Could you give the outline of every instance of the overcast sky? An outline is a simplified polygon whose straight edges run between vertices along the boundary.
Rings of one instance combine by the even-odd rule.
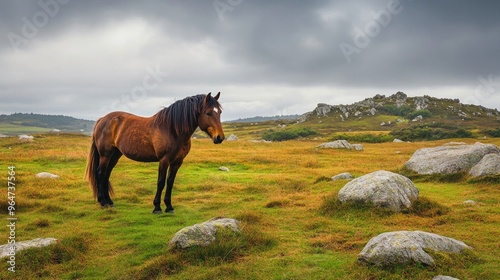
[[[401,90],[409,96],[428,95],[443,98],[458,98],[465,103],[500,109],[500,1],[424,0],[339,1],[257,0],[154,1],[48,0],[24,1],[0,0],[0,115],[17,112],[67,115],[94,120],[111,111],[123,110],[147,117],[175,101],[196,94],[221,91],[221,102],[224,108],[223,121],[246,117],[285,114],[301,114],[314,109],[318,103],[349,104],[377,94],[391,95]]]

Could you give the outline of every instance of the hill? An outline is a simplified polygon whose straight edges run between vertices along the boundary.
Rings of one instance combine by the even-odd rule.
[[[6,115],[4,114],[0,115],[0,133],[5,134],[34,133],[57,131],[66,132],[77,132],[90,133],[92,130],[95,123],[94,121],[79,119],[73,117],[60,115],[50,115],[27,113],[15,113],[10,115]]]
[[[295,135],[302,136],[305,130],[309,137],[335,138],[341,135],[356,133],[387,134],[392,135],[378,140],[391,141],[395,138],[407,141],[426,140],[434,140],[447,138],[466,137],[489,136],[498,137],[500,133],[500,112],[496,109],[491,109],[475,105],[463,104],[457,99],[442,99],[429,96],[409,97],[404,92],[398,92],[390,96],[379,95],[348,105],[332,105],[321,103],[313,110],[302,115],[296,120],[267,121],[251,127],[244,124],[233,125],[236,134],[238,129],[250,137],[271,135],[269,140],[281,137],[270,133],[281,133],[284,138],[289,139]],[[352,140],[363,142],[363,140]]]
[[[247,118],[240,118],[236,120],[232,120],[226,122],[230,123],[236,123],[234,122],[243,123],[263,122],[267,121],[286,120],[296,120],[301,116],[299,115],[278,115],[274,116],[271,116],[267,117],[263,116],[259,116]]]
[[[417,97],[408,97],[404,92],[398,92],[388,97],[384,95],[378,95],[350,105],[336,105],[320,104],[312,111],[301,116],[300,122],[312,124],[315,123],[335,123],[331,127],[339,131],[352,130],[383,130],[400,125],[435,122],[458,125],[467,129],[491,128],[500,125],[500,112],[496,109],[491,109],[481,106],[464,104],[460,103],[459,99],[442,99],[429,96]]]

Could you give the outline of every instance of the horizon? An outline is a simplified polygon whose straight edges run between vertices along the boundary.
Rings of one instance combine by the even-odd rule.
[[[242,117],[235,119],[226,120],[222,120],[222,122],[234,122],[239,120],[243,120],[255,118],[271,118],[276,117],[299,116],[312,112],[316,107],[311,110],[302,113],[290,114],[264,115],[258,115],[246,117]],[[16,114],[34,114],[48,116],[57,116],[68,117],[88,121],[97,121],[97,119],[90,119],[82,118],[71,115],[58,114],[31,112],[16,112],[8,114],[2,113],[0,111],[0,116],[8,116]],[[465,105],[471,105],[480,106],[485,108],[499,111],[499,109],[485,106],[478,104],[469,104],[463,103],[460,99],[456,98],[442,98],[434,96],[428,96],[432,98],[453,100],[458,99],[460,104]],[[317,105],[322,104],[326,104],[330,106],[340,106],[351,105],[358,102],[371,98],[376,97],[375,96],[364,98],[366,99],[356,101],[352,103],[348,104],[330,104],[322,102],[317,103]],[[407,96],[407,98],[424,97],[422,96]],[[389,98],[392,95],[382,95]],[[149,115],[150,116],[155,115],[158,111],[150,115]],[[142,117],[148,117],[147,115]]]

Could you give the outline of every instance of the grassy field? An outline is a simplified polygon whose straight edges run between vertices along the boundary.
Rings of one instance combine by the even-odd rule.
[[[431,142],[364,144],[365,152],[316,149],[320,141],[293,141],[273,143],[253,143],[242,139],[214,145],[208,140],[193,140],[192,150],[178,174],[172,199],[176,214],[152,215],[152,201],[156,189],[157,163],[137,163],[122,157],[111,177],[115,192],[113,209],[100,209],[83,177],[91,138],[78,135],[35,135],[34,142],[22,143],[15,137],[0,139],[0,162],[6,187],[9,166],[16,166],[16,242],[41,237],[56,237],[59,241],[57,245],[20,252],[16,256],[16,273],[9,272],[5,261],[1,267],[0,279],[308,279],[430,279],[440,273],[462,279],[498,279],[500,258],[500,190],[497,179],[472,181],[468,178],[412,177],[420,192],[421,199],[430,205],[424,210],[403,214],[390,214],[380,211],[335,208],[335,196],[346,182],[329,180],[331,176],[347,171],[357,177],[378,170],[401,172],[404,164],[417,149],[439,145],[451,141],[474,143],[477,139],[453,139]],[[472,256],[460,257],[439,256],[440,265],[433,267],[414,266],[383,269],[356,264],[357,256],[369,239],[383,232],[397,230],[419,230],[431,232],[461,240],[474,248]],[[179,229],[220,216],[239,219],[242,223],[242,234],[225,236],[225,240],[211,247],[183,252],[167,250],[167,243]],[[7,213],[7,190],[3,187],[0,209],[6,223]],[[57,180],[36,179],[35,174],[44,171],[62,176]],[[7,243],[8,227],[1,227],[0,236]],[[467,206],[462,202],[469,199],[479,202],[477,206]],[[480,141],[500,145],[499,138]],[[229,167],[229,172],[218,171],[220,166]],[[236,128],[227,128],[226,135]]]

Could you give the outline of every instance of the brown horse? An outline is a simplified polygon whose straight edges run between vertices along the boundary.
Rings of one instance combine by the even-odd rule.
[[[221,106],[218,101],[220,92],[213,98],[210,92],[206,95],[197,95],[177,101],[168,107],[163,109],[153,116],[146,118],[123,112],[112,112],[101,118],[96,123],[85,175],[91,186],[94,196],[103,207],[114,207],[110,195],[113,191],[109,180],[112,170],[122,155],[136,161],[145,162],[159,162],[157,189],[153,203],[155,207],[153,213],[157,214],[162,213],[161,206],[161,197],[166,181],[167,187],[164,201],[166,205],[166,213],[175,211],[171,204],[171,194],[176,174],[191,147],[191,138],[197,127],[208,134],[216,145],[223,142],[224,134],[220,120]]]

